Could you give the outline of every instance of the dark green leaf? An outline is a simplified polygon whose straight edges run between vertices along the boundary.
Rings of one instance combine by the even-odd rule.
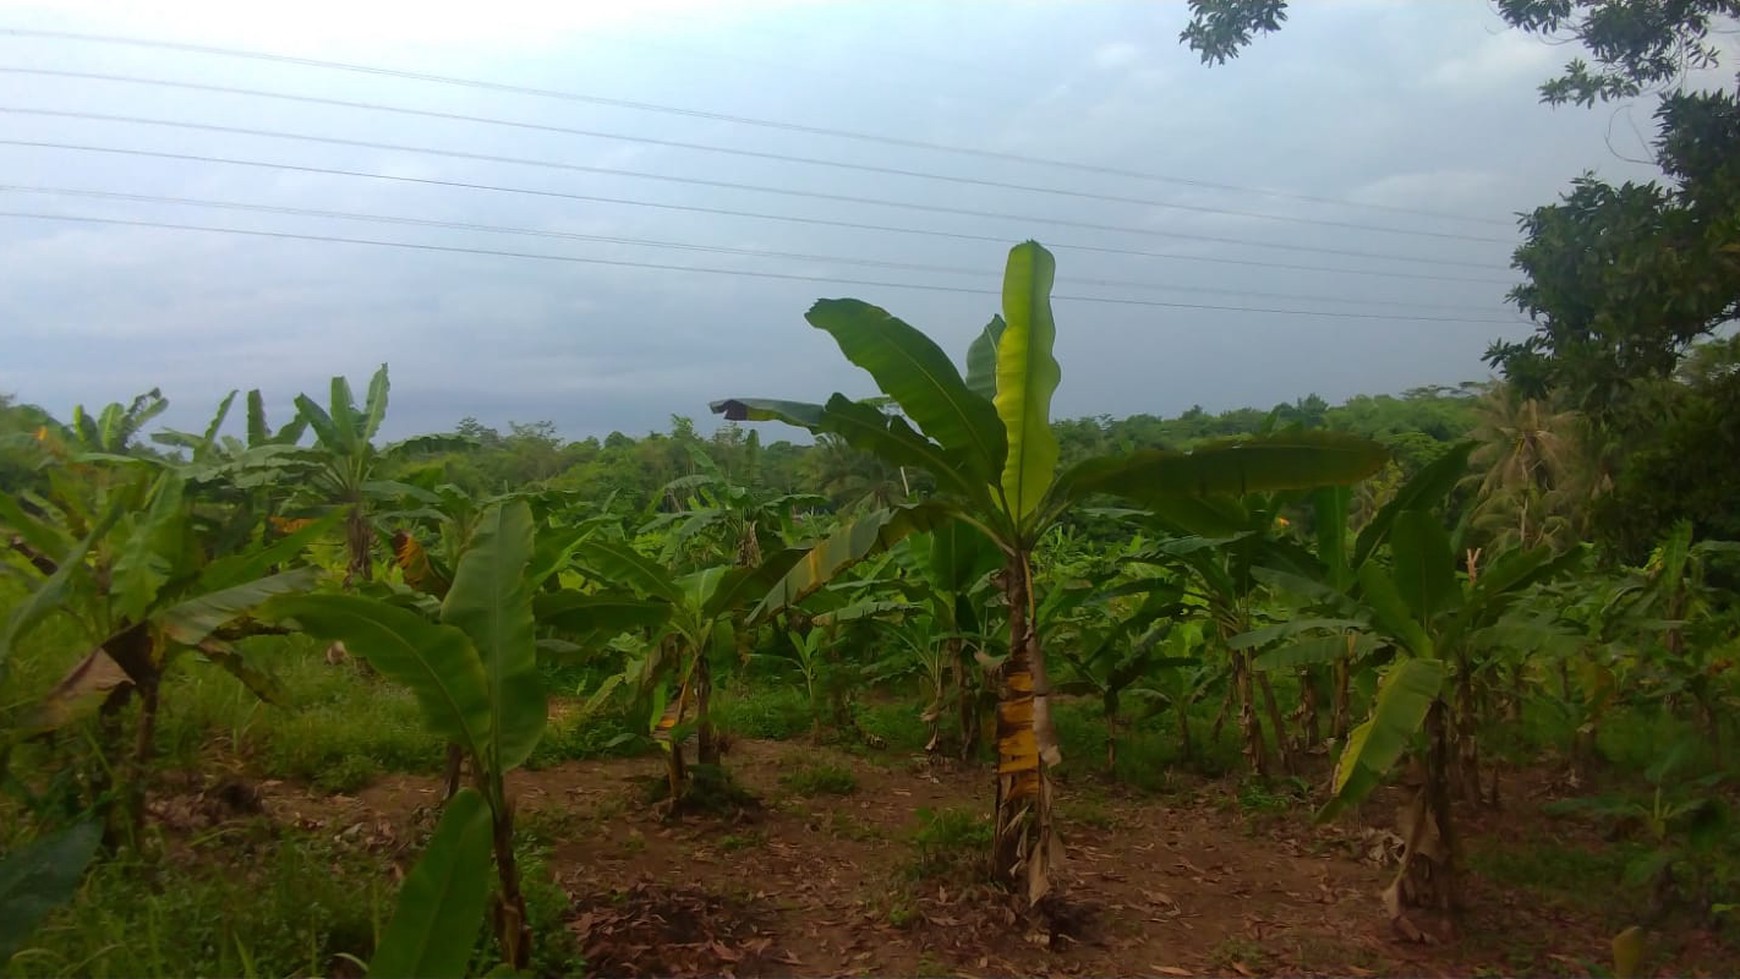
[[[1362,565],[1387,538],[1398,514],[1408,510],[1428,510],[1439,504],[1466,472],[1469,455],[1474,447],[1474,442],[1464,441],[1456,444],[1426,466],[1399,489],[1394,497],[1383,506],[1358,536],[1351,565],[1354,569]]]
[[[402,884],[396,911],[381,936],[367,973],[373,979],[459,979],[464,976],[488,902],[492,848],[492,814],[483,796],[467,787],[449,800],[435,833],[423,855]]]
[[[812,325],[832,335],[846,358],[872,375],[880,389],[890,396],[926,436],[959,455],[977,481],[987,481],[1001,468],[1006,449],[1002,422],[991,402],[970,390],[945,352],[921,332],[879,308],[855,299],[818,301],[805,316]]]
[[[1390,535],[1394,585],[1418,622],[1430,623],[1436,615],[1460,605],[1461,587],[1456,578],[1454,560],[1448,534],[1433,513],[1425,510],[1406,510],[1396,514]]]
[[[352,653],[362,656],[383,675],[407,686],[418,700],[430,730],[479,757],[491,731],[489,687],[482,663],[467,634],[456,627],[431,623],[416,612],[371,599],[348,595],[325,594],[293,596],[276,600],[260,611],[262,616],[293,620],[301,629],[325,641],[343,641]]]
[[[0,965],[10,959],[49,912],[72,898],[101,840],[101,825],[91,820],[26,843],[0,857]]]

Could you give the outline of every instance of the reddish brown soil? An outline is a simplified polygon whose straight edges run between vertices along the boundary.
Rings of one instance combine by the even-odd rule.
[[[735,743],[725,762],[736,780],[763,801],[747,811],[666,821],[644,798],[644,782],[661,771],[654,758],[584,762],[513,776],[522,830],[552,844],[551,867],[574,902],[569,921],[594,975],[1141,975],[1411,975],[1584,974],[1609,965],[1614,923],[1599,911],[1576,911],[1466,874],[1469,909],[1457,937],[1425,943],[1404,940],[1389,923],[1378,898],[1393,857],[1382,833],[1357,824],[1313,827],[1303,806],[1284,814],[1250,815],[1234,804],[1234,787],[1212,783],[1167,797],[1139,796],[1093,781],[1059,786],[1060,814],[1068,861],[1056,881],[1063,898],[1052,925],[1032,924],[967,870],[922,879],[913,874],[920,809],[988,812],[991,786],[985,771],[899,759],[872,760],[803,743]],[[433,779],[394,775],[354,796],[317,797],[291,785],[265,784],[265,812],[277,821],[362,837],[405,850],[429,828],[440,788]],[[1658,938],[1650,965],[1664,975],[1732,974],[1740,964],[1705,935],[1684,931]],[[1548,789],[1518,778],[1502,812],[1465,819],[1466,833],[1524,840],[1543,830],[1538,806]],[[850,795],[796,796],[780,777],[823,761],[851,769],[858,785]]]

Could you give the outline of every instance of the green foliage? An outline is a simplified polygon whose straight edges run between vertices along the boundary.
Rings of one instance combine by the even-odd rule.
[[[45,915],[72,896],[100,841],[100,826],[93,822],[83,822],[65,830],[41,837],[0,855],[0,962],[7,960],[22,944]]]
[[[919,825],[910,838],[916,854],[907,874],[918,879],[940,879],[958,882],[975,882],[985,879],[989,871],[985,857],[992,835],[992,825],[985,816],[966,809],[950,808],[935,810],[920,808],[916,814]]]
[[[780,784],[796,795],[807,797],[821,795],[850,795],[858,789],[857,776],[848,768],[839,764],[819,762],[805,765],[793,771],[780,775]]]
[[[485,908],[491,848],[492,822],[488,800],[471,789],[463,789],[446,804],[441,821],[424,854],[403,883],[395,913],[382,934],[369,968],[370,975],[392,978],[421,976],[462,977]]]
[[[338,955],[367,959],[387,910],[386,861],[313,834],[265,832],[265,827],[237,827],[222,835],[194,841],[186,858],[157,865],[126,858],[96,864],[72,905],[52,915],[4,970],[14,977],[81,975],[107,979],[201,975],[243,976],[251,966],[256,975],[330,975],[346,967]],[[251,855],[243,863],[234,859],[239,851]]]

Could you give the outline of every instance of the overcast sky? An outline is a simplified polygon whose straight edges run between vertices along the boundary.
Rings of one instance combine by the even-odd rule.
[[[1298,3],[1288,28],[1225,67],[1208,69],[1175,40],[1187,13],[1174,2],[461,3],[336,0],[265,5],[187,0],[155,4],[0,2],[0,140],[64,144],[77,149],[0,145],[0,210],[397,242],[630,263],[618,265],[0,216],[0,389],[59,413],[162,387],[176,427],[198,427],[226,390],[260,387],[275,406],[345,373],[360,393],[376,364],[391,363],[390,436],[448,428],[468,414],[489,424],[550,419],[569,437],[663,429],[674,412],[711,426],[705,403],[724,396],[870,395],[868,383],[801,314],[816,297],[855,296],[889,308],[960,356],[990,314],[1008,245],[1033,236],[1058,255],[1059,323],[1059,416],[1261,407],[1316,392],[1331,400],[1487,376],[1479,357],[1491,339],[1528,331],[1504,298],[1517,212],[1550,201],[1586,168],[1614,180],[1651,174],[1638,163],[1651,109],[1553,109],[1537,104],[1535,89],[1571,52],[1520,36],[1479,1]],[[491,88],[199,52],[10,34],[5,29],[73,32],[221,47],[499,83]],[[512,126],[505,122],[915,171],[899,175]],[[144,78],[477,117],[481,122],[144,83]],[[895,138],[881,143],[716,118],[720,115]],[[124,121],[116,116],[315,136],[328,142]],[[636,267],[633,263],[809,277],[819,281]],[[262,166],[103,152],[99,148],[251,161]],[[322,215],[197,206],[189,200],[320,211]],[[357,220],[339,213],[470,225],[462,228]],[[715,118],[601,103],[602,99],[698,110]],[[769,192],[779,190],[896,202],[905,207]],[[63,193],[69,190],[183,199],[180,203]],[[782,221],[649,204],[793,217]],[[967,156],[913,143],[992,151]]]

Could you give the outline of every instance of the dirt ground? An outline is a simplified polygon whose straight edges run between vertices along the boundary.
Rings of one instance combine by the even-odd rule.
[[[743,741],[732,745],[725,767],[762,805],[733,813],[667,822],[644,799],[646,781],[661,771],[657,758],[578,762],[512,777],[522,829],[552,843],[552,870],[573,901],[568,921],[594,975],[878,976],[1111,975],[1578,975],[1609,969],[1613,922],[1467,875],[1463,886],[1470,906],[1456,936],[1426,943],[1405,940],[1390,926],[1379,899],[1400,841],[1351,817],[1334,826],[1313,827],[1304,806],[1267,814],[1236,805],[1234,785],[1208,783],[1163,796],[1140,796],[1091,779],[1059,785],[1059,820],[1068,859],[1057,879],[1063,909],[1051,930],[1019,921],[1005,898],[962,871],[922,877],[914,872],[921,810],[988,813],[992,788],[985,770],[900,758],[868,758],[799,743]],[[394,775],[352,796],[319,796],[286,783],[263,785],[264,811],[275,820],[355,836],[405,841],[430,824],[440,788],[434,779]],[[1663,975],[1724,975],[1740,970],[1707,935],[1684,931],[1659,941],[1649,963]],[[1466,833],[1525,837],[1542,801],[1520,776],[1501,812],[1466,819]],[[823,762],[851,770],[857,786],[850,794],[801,796],[782,777]],[[1382,823],[1383,800],[1368,805],[1372,823]]]

